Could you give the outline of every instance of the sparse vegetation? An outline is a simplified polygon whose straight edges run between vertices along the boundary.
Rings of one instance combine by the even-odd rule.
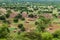
[[[7,2],[6,1],[4,2],[1,1],[0,6],[0,40],[60,40],[60,30],[57,29],[60,29],[60,2],[55,2],[57,3],[53,2],[46,2],[48,1],[44,2],[39,3],[41,2],[31,2],[33,1],[29,2],[24,2],[26,1],[22,2],[19,2],[20,0],[17,2],[15,2],[16,0],[13,2],[9,2],[11,1]]]

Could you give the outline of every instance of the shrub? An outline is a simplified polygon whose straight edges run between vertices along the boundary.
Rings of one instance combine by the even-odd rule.
[[[5,18],[9,18],[10,14],[8,13],[4,15],[7,17]]]
[[[23,17],[21,16],[23,15],[19,14],[14,18],[18,18],[19,19]]]
[[[53,33],[54,38],[60,38],[60,30],[58,30]]]
[[[10,23],[8,20],[3,20],[3,23],[11,24]]]
[[[20,39],[23,40],[41,40],[41,34],[40,33],[32,32],[28,32],[30,33],[27,32],[25,33],[21,33],[20,35]]]
[[[10,32],[8,28],[4,25],[5,26],[0,27],[0,38],[5,38],[9,35],[6,35]]]
[[[18,21],[18,19],[16,18],[13,20],[16,24]]]
[[[20,24],[19,23],[18,28],[22,30],[20,31],[25,31],[25,29],[23,25],[24,24]]]
[[[4,18],[6,17],[2,15],[1,17],[0,15],[0,20],[7,20]]]
[[[35,22],[35,25],[40,24],[37,22]]]
[[[8,15],[9,14],[12,13],[11,10],[7,10]]]
[[[21,18],[22,21],[26,20],[24,19],[26,18]]]
[[[23,24],[19,24],[18,27],[18,28],[22,28],[23,26]]]
[[[52,34],[48,32],[43,32],[45,33],[41,33],[42,37],[42,40],[52,40],[53,39],[53,35]]]
[[[32,14],[27,15],[31,18],[33,18],[35,16]]]
[[[38,31],[39,31],[42,32],[40,31],[44,32],[46,27],[47,27],[51,24],[51,20],[44,17],[40,17],[39,21],[38,19],[38,23],[39,23],[37,27]]]

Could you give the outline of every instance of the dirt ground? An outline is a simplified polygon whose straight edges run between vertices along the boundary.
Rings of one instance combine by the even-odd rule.
[[[60,29],[60,26],[57,24],[53,24],[52,27],[46,28],[48,32],[52,33],[55,32],[55,31]]]

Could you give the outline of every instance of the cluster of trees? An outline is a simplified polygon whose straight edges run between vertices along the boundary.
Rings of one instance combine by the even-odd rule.
[[[15,18],[23,20],[25,20],[25,18],[23,18],[21,14],[18,14]]]
[[[22,32],[19,34],[14,34],[14,37],[13,35],[9,35],[10,33],[9,34],[9,29],[7,27],[4,27],[0,28],[0,39],[3,38],[5,38],[7,40],[60,40],[60,30],[57,31],[53,33],[45,32],[35,32],[37,31],[31,32]]]
[[[18,32],[16,35],[14,32],[14,36],[12,35],[11,34],[9,29],[7,25],[4,24],[4,25],[0,27],[0,38],[5,38],[7,40],[60,40],[60,30],[53,32],[55,33],[50,33],[45,30],[46,26],[47,28],[48,26],[51,22],[51,20],[50,19],[46,19],[46,18],[41,16],[37,22],[35,24],[37,25],[37,29],[36,27],[35,31],[27,32],[25,32],[25,28],[24,28],[23,24],[19,24],[18,26],[19,30],[20,28],[22,32]],[[18,33],[19,33],[19,34],[18,35]]]
[[[0,16],[0,21],[1,19],[4,23],[8,21],[7,20],[5,20],[9,18],[11,13],[12,13],[11,10],[7,10],[6,14]],[[26,19],[24,18],[23,18],[21,14],[18,14],[14,19],[13,21],[16,23],[17,23],[19,18],[20,19],[23,21]]]
[[[10,33],[10,32],[7,25],[6,24],[2,24],[4,25],[0,26],[0,38],[7,38],[8,35],[9,37],[8,33]]]
[[[37,25],[37,28],[39,32],[43,31],[41,32],[45,31],[45,27],[46,29],[50,24],[51,26],[51,19],[48,19],[42,16],[39,17],[41,18],[37,19],[39,20],[35,22],[35,25]]]
[[[19,14],[14,18],[13,22],[14,21],[16,24],[20,18],[23,22],[25,20],[24,16],[23,18],[21,14]]]
[[[47,28],[50,24],[51,26],[51,19],[48,19],[42,16],[39,17],[41,18],[37,19],[39,20],[35,22],[35,25],[37,25],[36,29],[30,32],[25,32],[25,29],[23,24],[19,24],[18,26],[18,30],[19,29],[23,32],[18,31],[13,37],[13,34],[12,36],[8,27],[8,25],[6,25],[0,26],[0,38],[5,38],[7,40],[60,40],[60,30],[56,31],[57,32],[51,33],[48,32],[44,29]],[[3,20],[4,23],[11,23],[5,19],[8,18],[9,18],[11,11],[12,10],[8,10],[7,13],[7,14],[0,16],[0,20]],[[14,19],[13,21],[16,23],[18,22],[18,19],[25,20],[25,18],[23,18],[21,14],[18,14]],[[32,10],[28,10],[27,7],[21,7],[20,10],[25,11],[26,9],[27,13],[29,11],[30,12],[34,12]],[[36,17],[32,14],[31,14],[27,16],[31,17],[30,18]],[[52,11],[47,12],[49,11],[47,11],[42,12],[44,13],[52,13]],[[38,8],[34,8],[35,11],[39,9]],[[54,14],[53,15],[54,17],[58,17]],[[41,12],[39,11],[38,13],[40,14]]]

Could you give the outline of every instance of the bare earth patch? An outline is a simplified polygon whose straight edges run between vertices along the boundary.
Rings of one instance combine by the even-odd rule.
[[[49,31],[51,33],[55,32],[55,31],[60,29],[60,26],[56,24],[53,24],[52,27],[46,28],[48,32]]]

